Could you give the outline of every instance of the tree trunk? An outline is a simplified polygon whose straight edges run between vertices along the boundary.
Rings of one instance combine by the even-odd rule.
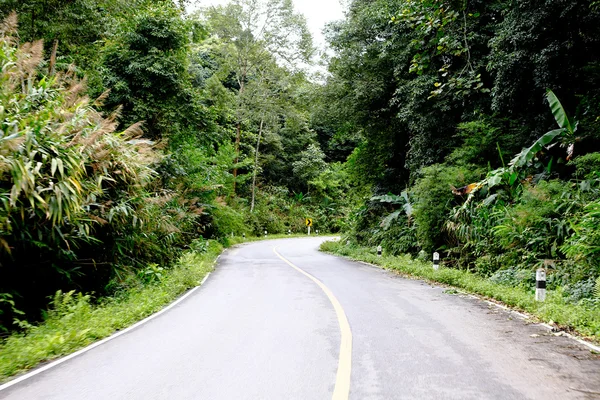
[[[241,136],[241,118],[238,114],[238,120],[236,130],[235,153],[236,154],[234,167],[233,170],[233,195],[235,196],[236,192],[237,176],[238,172],[237,167],[239,160]],[[244,87],[245,71],[244,69],[242,76],[240,80],[240,88],[238,94],[240,101],[244,92]],[[238,109],[238,113],[240,112]]]
[[[252,190],[251,203],[251,207],[250,212],[253,212],[255,205],[255,194],[256,182],[258,163],[259,150],[260,142],[263,128],[264,120],[264,116],[261,120],[258,135],[257,143],[255,151],[255,160],[253,174]]]
[[[236,154],[234,163],[233,174],[233,194],[234,196],[236,192],[237,172],[237,165],[239,161],[239,150],[241,138],[241,122],[238,122],[237,124],[236,131],[237,129],[235,144],[235,154]]]

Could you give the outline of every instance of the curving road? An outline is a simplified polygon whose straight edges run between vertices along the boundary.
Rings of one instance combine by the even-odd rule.
[[[243,245],[229,250],[221,257],[216,270],[202,287],[170,310],[129,332],[83,354],[1,391],[0,399],[20,400],[53,399],[227,399],[445,399],[600,399],[600,357],[571,339],[551,335],[541,326],[525,323],[511,314],[474,298],[454,295],[420,281],[403,279],[389,272],[317,252],[321,237],[266,241]]]

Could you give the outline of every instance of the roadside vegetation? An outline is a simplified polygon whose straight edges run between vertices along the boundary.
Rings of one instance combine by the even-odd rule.
[[[186,2],[135,0],[78,0],[67,2],[28,0],[6,0],[0,7],[0,379],[93,342],[158,310],[201,279],[220,249],[245,237],[305,232],[305,218],[312,218],[320,232],[344,230],[350,205],[345,167],[325,157],[311,122],[311,99],[317,86],[302,66],[312,63],[315,50],[303,16],[295,13],[289,1],[254,2],[248,1],[186,13]],[[268,13],[267,26],[254,24]]]
[[[546,301],[542,303],[535,301],[535,285],[515,285],[509,281],[492,280],[473,272],[444,266],[437,270],[433,269],[431,261],[412,257],[408,255],[395,256],[387,254],[378,257],[375,248],[363,247],[345,243],[341,241],[328,241],[321,244],[321,250],[326,252],[377,265],[411,277],[424,279],[432,282],[441,283],[495,300],[521,311],[527,312],[545,322],[555,324],[563,329],[583,336],[596,342],[600,342],[600,308],[586,304],[575,304],[569,301],[560,287],[556,290],[549,291]]]
[[[198,282],[220,245],[227,246],[241,237],[305,232],[305,218],[312,218],[320,232],[343,233],[353,249],[383,247],[385,254],[413,266],[438,250],[446,265],[440,279],[456,280],[461,287],[472,285],[527,310],[535,306],[523,297],[533,285],[536,268],[546,267],[551,300],[540,315],[597,337],[600,294],[600,10],[598,2],[501,0],[485,1],[350,0],[345,20],[330,23],[325,32],[331,51],[318,56],[305,21],[289,0],[236,0],[224,6],[192,8],[186,0],[75,0],[71,1],[5,0],[0,5],[0,191],[0,355],[12,360],[23,346],[32,349],[0,369],[5,376],[89,343],[152,312]],[[98,310],[127,305],[125,298],[149,306],[113,320]],[[54,330],[73,310],[99,327],[79,325]],[[307,72],[318,60],[327,65],[327,72]]]
[[[148,271],[174,269],[182,255],[210,239],[227,245],[230,235],[262,236],[265,230],[272,234],[305,231],[305,218],[311,217],[321,232],[345,229],[347,210],[345,170],[338,164],[327,162],[311,126],[308,97],[315,87],[299,64],[311,62],[314,50],[304,17],[295,13],[287,0],[255,5],[248,1],[186,13],[183,3],[168,1],[89,1],[57,2],[8,0],[0,5],[0,186],[0,339],[23,333],[23,327],[43,321],[56,292],[92,293],[91,304],[116,295],[146,281]],[[270,17],[265,28],[253,26],[255,18],[268,12]]]
[[[358,248],[374,248],[381,244],[386,255],[430,259],[434,250],[440,253],[446,268],[439,276],[464,277],[486,288],[496,282],[499,293],[525,293],[535,286],[535,269],[546,268],[553,307],[563,303],[576,320],[552,314],[551,320],[582,328],[586,334],[597,335],[597,319],[591,316],[600,314],[600,32],[598,5],[582,1],[433,1],[377,0],[352,2],[346,19],[330,26],[329,39],[336,53],[329,65],[331,75],[322,90],[327,101],[320,112],[336,128],[333,137],[348,137],[348,132],[359,132],[360,139],[347,161],[350,178],[365,195],[351,213],[345,239]],[[509,304],[522,303],[517,296]]]
[[[19,322],[20,331],[9,336],[0,346],[0,382],[13,375],[33,367],[42,362],[67,355],[131,325],[158,311],[189,289],[198,286],[202,280],[212,269],[216,258],[224,248],[216,240],[202,246],[198,246],[200,251],[189,251],[181,255],[173,267],[167,270],[154,264],[141,271],[142,279],[131,280],[130,285],[111,296],[95,300],[91,295],[73,291],[56,293],[45,314],[43,324],[30,324],[24,321]]]

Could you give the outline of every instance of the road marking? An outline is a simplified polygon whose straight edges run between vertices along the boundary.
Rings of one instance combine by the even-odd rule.
[[[208,278],[211,274],[211,272],[208,272],[201,282],[200,285],[200,286],[204,285],[204,284]]]
[[[144,324],[166,312],[174,307],[191,295],[203,285],[210,274],[210,271],[205,277],[199,286],[196,286],[171,304],[159,311],[149,316],[141,321],[106,338],[90,345],[76,352],[61,358],[44,366],[34,370],[10,381],[0,386],[0,391],[7,389],[12,386],[27,379],[31,378],[43,372],[59,365],[69,360],[89,351],[130,331]]]
[[[346,400],[349,398],[351,371],[352,339],[352,333],[345,313],[341,305],[329,288],[316,278],[295,265],[278,253],[276,247],[272,249],[276,255],[291,267],[309,278],[319,286],[327,296],[333,306],[336,313],[341,333],[340,353],[339,358],[335,385],[332,400]]]

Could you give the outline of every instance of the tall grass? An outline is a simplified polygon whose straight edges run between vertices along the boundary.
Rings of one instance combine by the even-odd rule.
[[[50,360],[69,354],[132,324],[158,311],[189,289],[199,285],[201,281],[212,269],[216,258],[224,247],[216,241],[211,241],[203,255],[193,251],[185,252],[179,259],[175,267],[165,271],[161,278],[153,283],[132,288],[115,297],[102,299],[96,304],[92,304],[90,296],[72,292],[65,293],[57,292],[44,322],[38,325],[32,325],[21,321],[22,332],[13,334],[0,344],[0,381],[6,381],[9,377],[36,366],[41,362]]]

